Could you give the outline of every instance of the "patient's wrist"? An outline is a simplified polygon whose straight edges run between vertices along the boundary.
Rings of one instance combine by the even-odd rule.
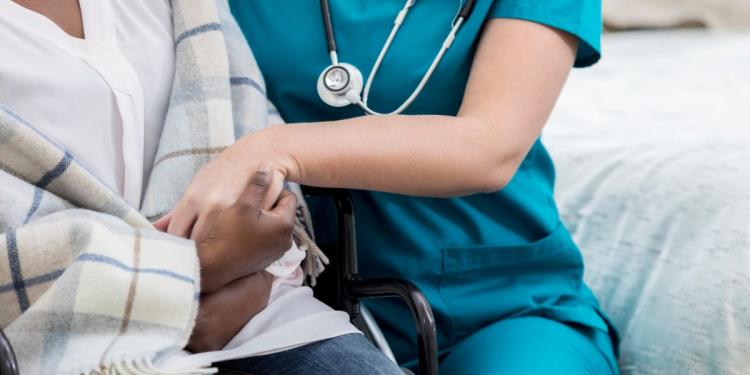
[[[200,273],[201,281],[200,285],[201,289],[201,293],[211,293],[215,292],[228,283],[230,280],[221,280],[223,279],[216,255],[217,252],[210,249],[206,249],[205,246],[198,245],[198,255],[200,267]]]

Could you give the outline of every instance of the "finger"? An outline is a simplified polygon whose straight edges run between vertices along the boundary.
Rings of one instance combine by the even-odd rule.
[[[283,190],[279,199],[275,207],[271,212],[283,219],[286,224],[294,225],[296,219],[297,199],[296,195],[288,190]]]
[[[247,185],[242,194],[238,197],[237,201],[246,205],[252,206],[261,204],[263,198],[267,193],[272,183],[273,174],[272,173],[273,169],[269,162],[263,162],[249,180]]]
[[[216,220],[218,216],[221,211],[217,209],[209,211],[205,214],[199,216],[194,225],[190,233],[190,238],[198,243],[205,239],[212,225]]]
[[[192,228],[197,218],[197,208],[194,208],[183,199],[175,207],[172,212],[172,217],[168,226],[167,232],[173,235],[185,238],[189,237]]]
[[[262,201],[262,209],[267,210],[271,210],[279,199],[281,194],[284,187],[285,176],[280,172],[274,169],[271,185],[268,190]]]
[[[164,232],[166,232],[170,223],[172,216],[172,211],[171,211],[166,214],[154,222],[152,223],[157,230]]]

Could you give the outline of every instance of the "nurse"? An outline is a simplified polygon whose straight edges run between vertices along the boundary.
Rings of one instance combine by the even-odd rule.
[[[276,127],[247,136],[217,156],[196,178],[182,201],[175,208],[169,231],[179,233],[210,219],[211,213],[236,197],[258,166],[267,160],[274,164],[274,189],[280,189],[284,179],[307,185],[351,189],[355,200],[361,271],[364,277],[401,277],[415,282],[429,298],[437,320],[441,372],[448,374],[616,374],[617,333],[582,280],[583,257],[560,220],[553,198],[554,168],[539,136],[572,66],[588,66],[599,60],[600,0],[480,0],[461,8],[458,1],[428,0],[404,3],[400,0],[362,1],[341,0],[233,1],[229,2],[255,54],[266,81],[268,95],[291,126]],[[406,308],[395,301],[383,300],[369,304],[403,366],[414,366],[416,359],[413,330]],[[408,9],[370,85],[360,94],[354,67],[358,67],[366,83],[401,10]],[[323,207],[316,207],[320,242],[330,237],[331,218]],[[443,46],[447,47],[423,88],[410,104],[408,100],[426,76]],[[403,109],[402,113],[371,117],[365,114]]]

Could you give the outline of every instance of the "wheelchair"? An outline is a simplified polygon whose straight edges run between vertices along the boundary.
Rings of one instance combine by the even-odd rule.
[[[331,262],[315,292],[320,299],[335,309],[346,311],[350,316],[353,324],[358,328],[387,356],[395,362],[395,359],[382,333],[364,305],[361,303],[363,299],[392,297],[400,298],[409,308],[414,319],[417,337],[418,355],[418,375],[436,375],[438,371],[438,355],[435,323],[431,307],[422,292],[411,282],[399,279],[378,279],[362,280],[358,274],[358,270],[354,208],[350,193],[345,190],[304,187],[304,194],[308,196],[330,196],[335,204],[337,221],[337,239],[335,245],[323,249],[329,256]],[[0,328],[0,375],[20,375],[11,343]]]

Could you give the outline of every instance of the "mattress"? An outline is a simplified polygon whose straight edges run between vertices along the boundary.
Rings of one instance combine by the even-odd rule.
[[[701,31],[613,33],[604,37],[604,60],[593,68],[574,71],[542,136],[557,164],[557,197],[562,216],[585,255],[586,280],[620,330],[622,338],[620,365],[623,374],[750,374],[750,33],[712,33]]]

